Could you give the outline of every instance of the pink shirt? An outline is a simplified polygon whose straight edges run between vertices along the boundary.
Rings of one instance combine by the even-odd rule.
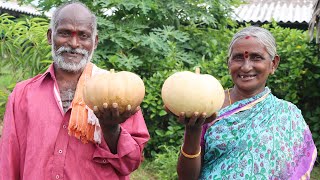
[[[109,149],[106,143],[103,139],[100,145],[91,143],[84,144],[79,140],[74,137],[68,135],[68,125],[71,109],[64,113],[59,101],[59,97],[54,96],[54,86],[57,84],[54,73],[53,66],[51,66],[46,73],[43,74],[17,84],[8,101],[4,121],[4,127],[2,137],[0,144],[0,180],[22,179],[31,180],[64,179],[78,180],[103,179],[129,179],[129,174],[136,169],[137,169],[141,161],[142,153],[144,146],[150,137],[141,111],[136,113],[121,125],[121,132],[118,143],[117,154],[112,154]]]

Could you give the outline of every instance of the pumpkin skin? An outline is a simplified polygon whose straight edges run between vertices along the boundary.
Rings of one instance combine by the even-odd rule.
[[[137,108],[141,103],[145,95],[145,87],[143,82],[141,78],[137,75],[131,72],[126,71],[122,71],[115,73],[114,70],[110,70],[110,72],[96,75],[90,78],[85,85],[83,93],[84,102],[89,108],[93,109],[94,106],[97,106],[99,108],[103,108],[103,104],[106,103],[110,106],[114,103],[118,103],[118,109],[120,114],[124,112],[129,104],[132,110]]]
[[[208,74],[195,73],[188,71],[184,71],[175,73],[167,78],[163,84],[161,93],[162,99],[166,107],[173,113],[178,116],[181,112],[185,112],[186,117],[190,118],[194,112],[205,113],[207,114],[207,117],[220,110],[224,102],[225,96],[224,90],[222,86],[218,80],[214,77]]]

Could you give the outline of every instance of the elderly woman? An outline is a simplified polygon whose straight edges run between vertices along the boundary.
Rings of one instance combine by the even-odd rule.
[[[268,76],[273,74],[278,66],[280,59],[276,51],[275,39],[269,31],[258,27],[248,27],[235,34],[229,46],[228,67],[234,83],[234,87],[225,91],[225,100],[222,108],[214,117],[206,118],[205,113],[201,114],[197,112],[188,120],[182,111],[178,120],[185,125],[185,136],[178,162],[178,174],[180,179],[260,179],[308,179],[317,155],[317,151],[310,131],[299,110],[295,105],[287,101],[279,99],[272,94],[266,83]]]

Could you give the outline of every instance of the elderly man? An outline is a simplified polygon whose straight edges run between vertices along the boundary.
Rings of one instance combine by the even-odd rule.
[[[150,137],[140,109],[127,109],[125,113],[119,115],[117,104],[108,105],[101,109],[93,111],[82,104],[78,102],[82,100],[82,89],[87,77],[103,71],[92,64],[90,60],[98,42],[96,18],[84,4],[78,2],[61,5],[54,13],[51,22],[51,26],[47,34],[48,41],[52,46],[52,54],[54,62],[45,73],[17,84],[9,99],[5,113],[3,134],[0,149],[0,179],[6,180],[15,179],[30,179],[34,180],[53,179],[69,179],[76,180],[83,179],[87,180],[94,179],[129,179],[129,174],[139,167],[144,146]],[[94,129],[94,139],[84,139],[75,132],[70,126],[71,120],[74,124],[80,121],[89,122]],[[77,116],[78,112],[83,112],[85,116]]]

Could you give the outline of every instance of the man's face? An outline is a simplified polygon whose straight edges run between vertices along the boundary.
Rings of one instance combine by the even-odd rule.
[[[97,38],[93,31],[92,25],[93,25],[91,17],[89,12],[81,6],[77,5],[70,5],[63,8],[60,12],[57,18],[57,23],[51,31],[49,29],[48,38],[49,42],[52,46],[52,54],[55,66],[57,68],[70,72],[77,72],[84,69],[85,65],[92,59],[93,52],[96,47],[96,43]],[[78,8],[77,12],[74,10]],[[73,7],[78,6],[80,7]]]

